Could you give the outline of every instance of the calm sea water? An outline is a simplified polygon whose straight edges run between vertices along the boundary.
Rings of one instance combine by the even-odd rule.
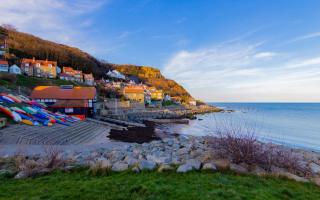
[[[198,120],[192,120],[189,125],[164,125],[159,128],[168,132],[175,133],[200,136],[207,135],[214,135],[219,126],[225,126],[226,122],[235,126],[245,124],[246,127],[252,127],[255,131],[259,139],[265,141],[271,141],[275,143],[286,145],[294,147],[310,149],[320,151],[320,103],[210,103],[213,105],[227,109],[231,109],[237,111],[232,113],[219,113],[200,115],[198,116]]]

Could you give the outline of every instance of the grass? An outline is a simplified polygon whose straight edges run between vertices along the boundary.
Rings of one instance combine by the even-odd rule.
[[[74,82],[64,80],[56,79],[43,78],[33,77],[29,77],[22,75],[18,75],[17,78],[16,85],[24,86],[29,88],[33,88],[36,86],[42,85],[46,86],[53,85],[74,85],[78,86],[81,85],[81,84]]]
[[[131,172],[111,173],[110,175],[98,176],[89,175],[86,170],[78,170],[78,171],[67,173],[58,171],[46,176],[21,180],[16,180],[4,177],[0,178],[0,199],[150,199],[154,200],[161,199],[174,199],[178,200],[193,199],[233,199],[231,200],[243,199],[320,199],[320,189],[312,184],[299,183],[287,180],[270,178],[264,178],[253,176],[239,176],[229,173],[225,173],[193,172],[185,174],[179,174],[172,172],[163,173],[149,172],[144,172],[137,174]]]

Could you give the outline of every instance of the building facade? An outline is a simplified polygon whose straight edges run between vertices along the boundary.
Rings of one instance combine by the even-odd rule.
[[[42,60],[36,60],[35,58],[31,59],[29,59],[23,58],[21,64],[21,69],[22,73],[27,75],[29,76],[33,76],[47,78],[56,78],[57,76],[56,68],[57,64],[58,63],[54,61]]]
[[[91,117],[94,115],[94,106],[96,102],[96,89],[93,87],[84,87],[62,86],[39,86],[33,89],[31,94],[31,98],[36,101],[45,103],[49,109],[55,112],[60,112],[69,115],[76,116],[80,118]]]
[[[1,60],[0,61],[0,72],[9,72],[9,65],[7,61]]]
[[[93,74],[91,73],[89,74],[83,74],[84,83],[87,85],[93,86],[95,84]]]
[[[131,101],[140,103],[144,104],[145,102],[145,97],[144,88],[141,86],[126,86],[123,90],[123,95]]]

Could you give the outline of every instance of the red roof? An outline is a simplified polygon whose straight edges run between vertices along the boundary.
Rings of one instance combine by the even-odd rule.
[[[144,88],[141,86],[128,86],[124,88],[124,93],[144,93]]]
[[[55,61],[41,60],[37,60],[33,59],[23,58],[22,61],[22,63],[32,63],[30,64],[40,63],[41,65],[45,65],[52,64],[54,66],[58,65],[57,64],[57,62]]]
[[[8,65],[8,61],[0,60],[0,64],[3,65]]]
[[[58,86],[38,86],[32,91],[31,96],[31,98],[36,99],[77,99],[79,100],[94,99],[96,95],[96,91],[95,87],[75,87],[71,89],[63,89]]]
[[[73,73],[74,72],[73,68],[69,67],[63,67],[62,71],[65,73]]]

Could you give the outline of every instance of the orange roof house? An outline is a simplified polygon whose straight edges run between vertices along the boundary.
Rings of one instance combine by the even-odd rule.
[[[60,86],[38,86],[36,87],[35,87],[31,94],[31,98],[34,99],[80,99],[85,100],[94,99],[96,95],[96,89],[93,87],[74,87],[66,88],[65,90],[64,86],[58,87]]]
[[[25,58],[23,60],[22,58],[21,67],[22,73],[23,73],[29,76],[45,77],[50,78],[56,78],[57,75],[56,71],[57,63],[56,61],[40,60],[36,60],[35,58],[31,59]]]
[[[135,101],[140,103],[144,103],[145,101],[145,95],[143,86],[136,85],[134,86],[126,86],[123,90],[123,95],[132,101]]]
[[[83,82],[83,74],[81,70],[75,70],[71,67],[63,67],[62,70],[62,74],[66,74],[74,78],[70,78],[72,79],[79,82]],[[60,79],[64,79],[65,77],[60,75]]]
[[[75,115],[82,118],[93,115],[94,108],[94,104],[96,99],[96,91],[95,87],[84,87],[62,86],[39,86],[33,89],[31,94],[31,98],[37,101],[46,103],[49,107],[49,108],[55,112],[59,112],[71,115]]]
[[[73,68],[69,67],[63,67],[62,70],[62,72],[66,74],[73,75]]]

